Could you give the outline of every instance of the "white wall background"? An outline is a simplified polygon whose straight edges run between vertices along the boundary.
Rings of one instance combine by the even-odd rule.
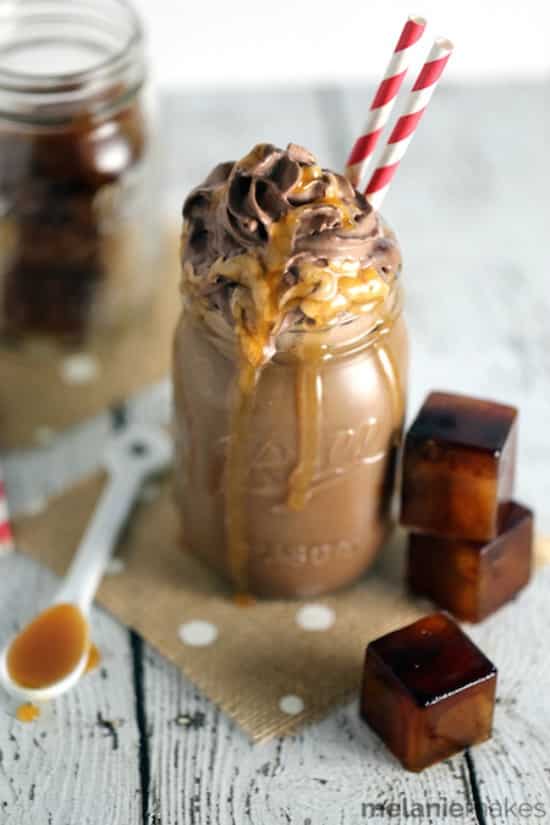
[[[164,87],[218,87],[353,82],[379,78],[404,21],[409,14],[420,14],[428,18],[431,30],[425,36],[427,46],[431,36],[444,35],[455,41],[456,51],[447,73],[448,80],[502,79],[536,77],[550,72],[550,0],[376,0],[208,0],[134,0],[148,26],[150,50],[157,80]]]

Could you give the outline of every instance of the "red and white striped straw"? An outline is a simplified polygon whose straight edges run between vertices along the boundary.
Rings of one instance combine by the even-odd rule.
[[[13,539],[9,516],[5,487],[2,477],[0,476],[0,555],[10,551],[13,549]]]
[[[415,82],[402,114],[397,121],[392,131],[375,170],[365,190],[365,194],[373,207],[379,209],[391,182],[425,111],[452,52],[454,46],[447,38],[437,38]]]
[[[370,107],[368,118],[363,133],[355,142],[346,165],[346,176],[355,187],[359,187],[368,162],[374,151],[378,141],[389,118],[409,66],[411,50],[421,37],[426,27],[426,20],[421,17],[410,17],[404,25],[390,61]]]

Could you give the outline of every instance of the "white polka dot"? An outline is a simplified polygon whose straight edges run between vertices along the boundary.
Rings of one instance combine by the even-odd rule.
[[[334,624],[335,616],[333,609],[323,604],[309,604],[300,608],[296,615],[296,623],[303,629],[307,631],[323,631],[328,629]]]
[[[42,497],[38,497],[33,499],[26,504],[24,511],[26,515],[34,516],[39,514],[45,511],[47,506],[47,502],[46,498]]]
[[[112,575],[116,575],[121,573],[125,568],[125,564],[123,560],[119,558],[115,557],[109,560],[106,570],[107,574]]]
[[[61,374],[62,378],[65,383],[79,385],[89,383],[96,379],[100,371],[100,367],[98,361],[93,357],[85,353],[68,356],[62,363],[61,368]]]
[[[298,715],[303,711],[305,706],[303,700],[299,696],[293,695],[287,695],[282,697],[279,703],[279,707],[282,712],[288,715]]]
[[[51,445],[55,438],[55,431],[45,426],[41,426],[36,429],[34,434],[35,442],[41,446],[44,447]]]
[[[217,627],[208,621],[197,620],[184,623],[179,627],[178,634],[182,642],[191,646],[199,647],[211,645],[218,638],[218,631]]]

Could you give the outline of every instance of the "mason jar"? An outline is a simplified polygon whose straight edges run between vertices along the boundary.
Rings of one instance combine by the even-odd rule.
[[[159,280],[157,262],[159,236],[154,143],[146,87],[143,31],[134,10],[121,0],[0,0],[0,336],[11,343],[37,334],[81,347],[90,333],[117,327],[147,311]]]
[[[191,302],[185,304],[175,337],[174,368],[176,456],[175,475],[176,503],[182,519],[185,545],[234,583],[237,590],[268,597],[307,597],[331,591],[357,579],[371,564],[391,528],[397,463],[403,430],[407,384],[408,351],[401,288],[397,279],[385,301],[372,311],[318,331],[288,331],[277,338],[275,355],[258,373],[252,389],[246,390],[233,331],[213,312],[199,317]]]

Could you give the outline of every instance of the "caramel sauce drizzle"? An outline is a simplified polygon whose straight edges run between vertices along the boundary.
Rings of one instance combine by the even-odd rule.
[[[35,705],[31,703],[23,703],[17,708],[16,713],[16,717],[18,721],[25,723],[29,723],[35,721],[40,715],[40,709]]]
[[[320,417],[322,390],[321,376],[319,368],[321,361],[321,349],[318,342],[310,342],[305,340],[302,348],[301,359],[297,367],[296,382],[296,404],[299,456],[298,462],[289,479],[287,505],[292,511],[300,511],[305,508],[319,459]]]
[[[42,613],[15,638],[8,655],[8,669],[12,679],[22,686],[36,688],[44,687],[61,679],[73,669],[81,658],[88,640],[88,628],[86,620],[80,610],[75,605],[62,603],[51,607]],[[27,701],[16,709],[16,718],[22,723],[31,723],[40,716],[40,708]],[[102,657],[96,645],[91,643],[89,650],[85,672],[90,672],[97,667]]]
[[[315,330],[326,326],[342,312],[365,313],[387,297],[389,288],[374,267],[360,268],[356,263],[343,261],[323,267],[307,264],[301,265],[300,280],[293,288],[284,282],[283,275],[292,248],[295,229],[301,215],[301,207],[296,207],[271,226],[270,238],[263,262],[247,253],[216,263],[216,273],[230,278],[247,289],[237,290],[234,308],[239,356],[236,394],[230,420],[230,431],[224,476],[225,512],[229,570],[236,589],[235,604],[249,604],[249,542],[246,532],[246,486],[248,471],[247,436],[251,429],[256,390],[263,368],[270,358],[269,345],[283,316],[297,307],[302,310]],[[292,511],[300,511],[306,506],[319,455],[321,384],[319,368],[322,360],[321,346],[306,335],[300,349],[296,380],[296,403],[299,459],[289,479],[287,505]],[[330,191],[323,201],[340,208],[344,229],[353,229],[354,223],[350,208],[338,197]],[[303,167],[293,192],[298,193],[323,174],[319,166]]]
[[[248,442],[246,436],[249,431],[254,404],[255,388],[260,370],[241,356],[239,368],[237,393],[231,416],[225,478],[225,517],[228,546],[228,563],[232,580],[239,594],[246,594],[248,589],[248,559],[249,553],[246,532],[245,494],[246,490],[247,462],[246,446]]]

